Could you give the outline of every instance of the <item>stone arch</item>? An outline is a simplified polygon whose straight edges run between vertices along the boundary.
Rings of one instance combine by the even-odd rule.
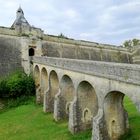
[[[92,127],[92,118],[97,114],[98,108],[98,101],[95,90],[94,89],[92,85],[87,81],[82,81],[78,86],[77,91],[78,103],[79,109],[79,113],[80,119],[79,117],[79,122],[81,125],[81,129],[88,129]]]
[[[69,109],[70,103],[73,99],[74,97],[74,91],[75,93],[74,85],[72,80],[68,75],[64,75],[61,80],[60,85],[61,92],[62,102],[64,107],[63,108],[63,115],[64,117],[68,117],[69,113]]]
[[[124,110],[123,101],[125,94],[119,91],[113,91],[109,93],[108,93],[105,98],[104,101],[104,115],[107,132],[107,136],[108,134],[109,139],[114,140],[116,140],[127,131],[129,126],[128,125],[128,115],[125,109]]]
[[[59,89],[59,81],[57,73],[53,70],[50,72],[49,80],[50,84],[50,92],[49,90],[50,94],[50,101],[49,102],[50,106],[49,104],[50,108],[49,106],[51,112],[53,112],[54,108],[54,98],[57,93],[58,93]]]
[[[48,86],[48,75],[47,71],[45,67],[44,66],[41,70],[41,101],[43,102],[44,95],[46,90],[47,90]]]
[[[46,90],[48,87],[48,73],[46,69],[46,68],[43,67],[41,71],[41,86],[43,90]]]
[[[34,76],[36,88],[40,87],[40,70],[38,65],[37,64],[34,68]]]

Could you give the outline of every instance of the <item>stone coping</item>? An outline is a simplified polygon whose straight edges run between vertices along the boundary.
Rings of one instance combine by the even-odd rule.
[[[114,50],[123,51],[129,52],[129,49],[125,48],[124,48],[121,46],[107,44],[103,44],[89,41],[80,40],[76,40],[68,38],[62,38],[57,36],[49,35],[44,34],[43,38],[45,41],[52,42],[67,44],[73,45],[77,45],[82,46],[96,48],[94,47],[99,48]]]
[[[72,71],[74,71],[90,75],[92,75],[100,77],[107,78],[111,80],[115,80],[127,83],[135,84],[140,85],[140,65],[132,64],[119,63],[107,62],[96,61],[86,60],[71,59],[63,58],[45,57],[33,57],[33,62],[36,63],[44,65],[48,65],[54,67],[56,67],[62,69],[66,69]]]

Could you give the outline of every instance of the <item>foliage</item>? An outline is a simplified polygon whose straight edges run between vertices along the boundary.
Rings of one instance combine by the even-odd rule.
[[[6,98],[5,100],[5,98],[1,100],[0,101],[1,105],[3,105],[0,109],[0,113],[2,113],[8,111],[9,109],[17,107],[23,105],[27,105],[32,103],[36,101],[35,100],[34,96],[22,96],[20,97],[15,98],[17,99],[11,98]]]
[[[27,37],[31,36],[29,34],[23,33],[22,32],[21,36]]]
[[[8,99],[8,101],[7,101],[5,106],[6,108],[4,109],[7,109],[15,107],[22,105],[27,105],[31,103],[35,100],[33,96],[20,96],[22,97],[18,97],[15,101],[15,99]]]
[[[139,40],[138,39],[134,39],[132,40],[133,46],[139,45]]]
[[[128,48],[132,47],[132,43],[131,40],[126,40],[123,44],[124,47]]]
[[[0,83],[0,98],[1,98],[4,97],[2,98],[8,97],[9,89],[9,87],[7,85],[7,80],[5,79],[3,80],[1,80]]]
[[[136,107],[130,99],[126,96],[125,95],[124,102],[124,106],[128,113],[129,118],[130,128],[129,130],[125,135],[121,136],[120,140],[139,140],[140,138],[140,132],[139,134],[140,128],[140,124],[139,126],[140,122],[140,114],[136,108]]]
[[[140,40],[133,38],[135,39],[130,40],[126,40],[123,44],[124,47],[127,48],[131,48],[140,44],[139,43]]]
[[[120,137],[119,140],[138,140],[133,134],[131,129],[129,129],[128,132]]]
[[[66,37],[63,33],[59,33],[61,34],[57,36],[60,38],[68,39],[68,37]]]
[[[31,96],[35,94],[35,86],[34,81],[32,77],[33,76],[27,76],[25,73],[21,72],[17,72],[13,74],[12,74],[8,77],[5,79],[0,81],[0,98],[17,98],[23,96]]]

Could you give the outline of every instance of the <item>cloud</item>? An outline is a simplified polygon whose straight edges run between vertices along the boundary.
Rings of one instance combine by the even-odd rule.
[[[74,19],[72,18],[77,18],[78,15],[76,11],[72,9],[69,9],[65,11],[65,15],[69,17],[68,18]]]
[[[19,5],[21,5],[24,11],[26,17],[30,24],[41,28],[46,31],[46,33],[50,34],[54,34],[56,35],[62,33],[69,37],[79,39],[83,39],[100,42],[105,43],[115,44],[119,44],[123,42],[123,40],[136,37],[140,37],[140,29],[139,25],[140,21],[140,0],[131,1],[133,0],[118,0],[114,1],[110,0],[80,0],[60,0],[45,0],[36,1],[30,0],[8,0],[6,1],[0,0],[0,5],[2,5],[0,9],[0,26],[10,26],[15,19],[15,12]]]
[[[108,42],[118,44],[122,42],[122,39],[125,40],[129,38],[134,38],[138,32],[140,32],[139,24],[140,18],[139,14],[140,12],[140,2],[138,1],[133,2],[131,1],[130,1],[126,3],[122,3],[118,5],[110,5],[110,6],[103,9],[101,14],[97,17],[98,26],[97,28],[92,30],[91,32],[94,32],[93,36],[95,36],[97,40],[97,41],[101,41],[106,43]],[[99,37],[96,37],[97,36]]]

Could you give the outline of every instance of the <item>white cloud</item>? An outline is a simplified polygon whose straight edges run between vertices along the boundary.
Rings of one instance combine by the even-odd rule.
[[[72,37],[78,39],[83,39],[101,42],[106,43],[111,43],[120,44],[124,40],[130,38],[136,37],[140,37],[140,29],[139,25],[140,21],[140,0],[116,0],[118,1],[107,0],[101,1],[103,0],[76,0],[78,1],[73,0],[69,1],[69,0],[54,0],[42,0],[38,1],[30,0],[5,0],[7,1],[0,0],[0,5],[2,5],[0,9],[0,26],[10,26],[15,18],[15,13],[19,5],[21,5],[24,11],[26,17],[30,24],[41,28],[50,34],[58,34],[62,32],[69,37]]]
[[[65,16],[69,16],[67,17],[72,19],[73,18],[77,18],[78,17],[78,13],[74,10],[73,9],[69,9],[65,11]]]

